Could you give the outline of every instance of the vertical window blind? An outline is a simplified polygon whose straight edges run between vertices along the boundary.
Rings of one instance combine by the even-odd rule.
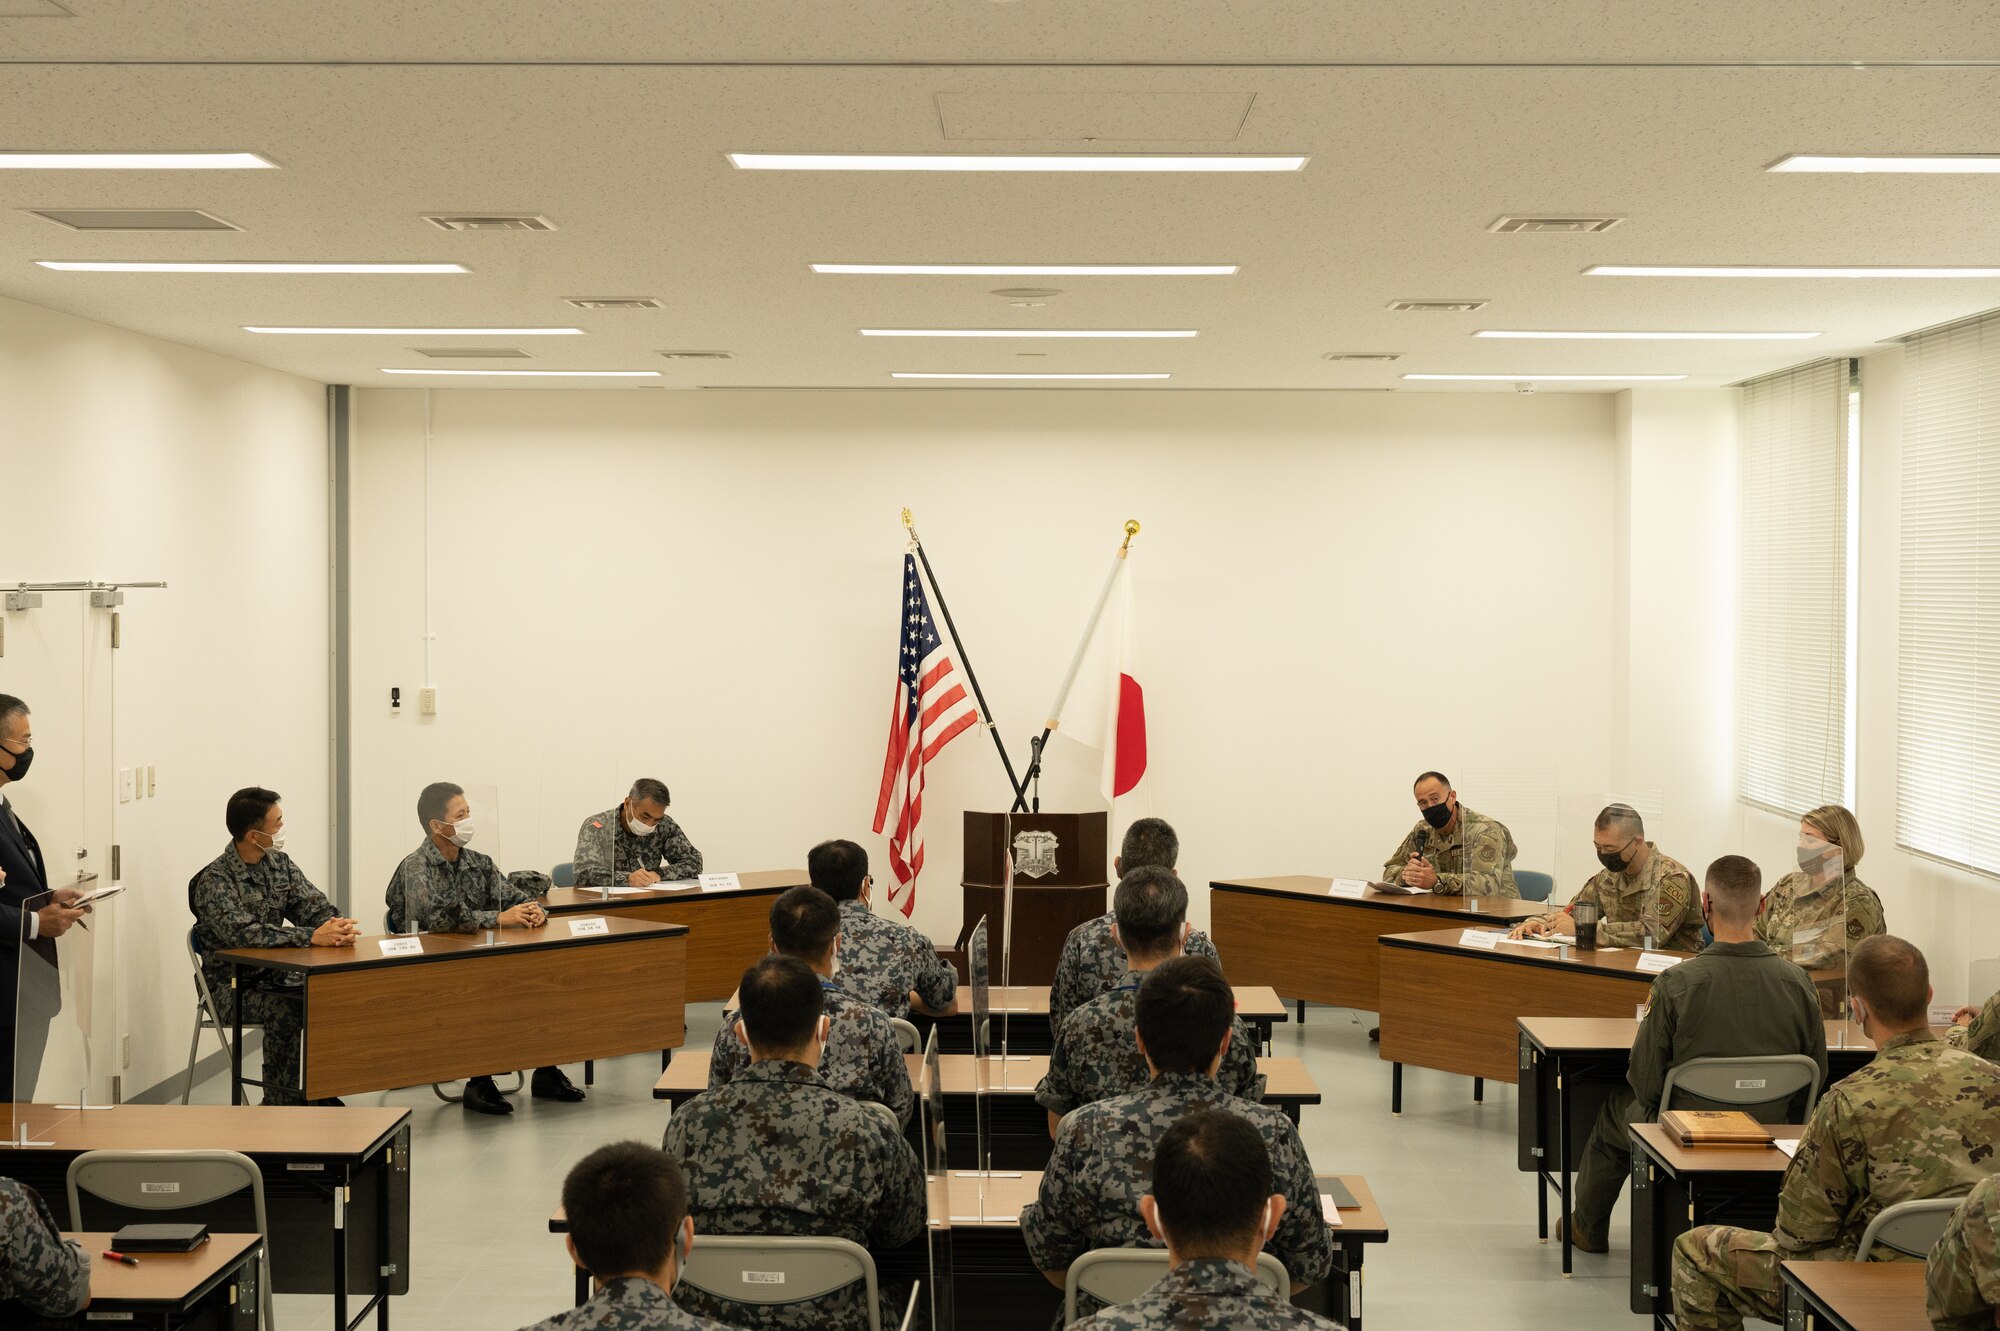
[[[1906,399],[1902,464],[1897,843],[1910,850],[1990,873],[2000,873],[2000,820],[1992,811],[1992,797],[2000,787],[2000,315],[1991,315],[1906,338]]]
[[[1847,803],[1849,778],[1850,464],[1852,425],[1848,404],[1852,362],[1833,358],[1763,377],[1743,384],[1740,414],[1739,574],[1737,704],[1739,798],[1793,816],[1827,802]]]

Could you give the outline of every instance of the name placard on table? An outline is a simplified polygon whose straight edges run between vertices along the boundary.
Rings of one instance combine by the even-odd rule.
[[[1369,881],[1361,880],[1334,878],[1330,885],[1329,894],[1336,897],[1359,898],[1364,897],[1370,886]]]
[[[1642,952],[1636,963],[1636,970],[1658,974],[1677,964],[1685,958],[1661,952]]]
[[[703,892],[727,891],[740,889],[741,885],[738,873],[729,871],[728,873],[704,873],[699,876],[698,881]]]
[[[573,919],[568,921],[571,937],[608,934],[608,924],[606,918],[601,916]]]
[[[1462,945],[1493,951],[1506,936],[1502,931],[1467,929],[1462,931],[1460,941]]]
[[[381,956],[401,956],[422,954],[423,944],[420,937],[410,937],[388,937],[380,939],[378,944]]]

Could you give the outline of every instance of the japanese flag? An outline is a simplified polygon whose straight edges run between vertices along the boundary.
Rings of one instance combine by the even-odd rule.
[[[1139,790],[1148,765],[1144,695],[1132,654],[1132,597],[1128,560],[1119,558],[1105,606],[1082,653],[1072,693],[1064,709],[1058,733],[1103,752],[1099,789],[1107,800],[1119,801]]]

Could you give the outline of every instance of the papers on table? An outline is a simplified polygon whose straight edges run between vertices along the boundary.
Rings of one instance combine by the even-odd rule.
[[[1333,1197],[1326,1193],[1320,1193],[1320,1202],[1327,1225],[1339,1226],[1343,1223]]]
[[[1517,939],[1508,939],[1509,945],[1534,948],[1546,950],[1559,950],[1564,945],[1557,941],[1546,938],[1524,938]]]
[[[653,885],[644,886],[620,885],[611,886],[604,890],[613,896],[635,896],[655,893],[670,885],[662,883]]]
[[[1679,956],[1658,952],[1642,952],[1637,960],[1636,969],[1648,973],[1660,973],[1686,959]]]
[[[1774,1139],[1774,1144],[1790,1158],[1795,1158],[1801,1139]]]
[[[1369,881],[1361,880],[1334,878],[1330,886],[1329,894],[1336,897],[1359,898],[1366,894],[1370,886]]]
[[[739,875],[733,871],[726,873],[702,873],[698,880],[703,893],[741,889]]]
[[[1397,883],[1383,883],[1369,884],[1379,893],[1391,895],[1416,895],[1425,894],[1427,889],[1416,888]]]

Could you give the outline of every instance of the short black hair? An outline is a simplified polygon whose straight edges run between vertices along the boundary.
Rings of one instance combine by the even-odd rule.
[[[581,1159],[569,1172],[562,1187],[561,1200],[578,1259],[599,1280],[618,1275],[656,1272],[664,1266],[690,1207],[684,1172],[671,1154],[632,1140],[602,1146]]]
[[[1151,1186],[1159,1221],[1182,1258],[1232,1255],[1256,1244],[1268,1200],[1272,1194],[1272,1171],[1268,1150],[1259,1130],[1244,1118],[1222,1109],[1198,1108],[1181,1117],[1160,1138],[1154,1157]]]
[[[841,919],[837,903],[823,891],[813,886],[798,886],[785,891],[774,902],[769,913],[769,927],[773,943],[780,954],[807,960],[816,959],[824,955],[840,928]]]
[[[868,872],[868,853],[857,843],[847,840],[827,840],[814,847],[808,854],[808,873],[812,885],[825,892],[838,903],[857,899]]]
[[[1861,998],[1876,1016],[1892,1025],[1914,1024],[1925,1016],[1931,990],[1927,961],[1919,949],[1900,937],[1883,934],[1864,939],[1853,951],[1847,963],[1847,984],[1852,995]]]
[[[238,790],[228,798],[225,810],[225,821],[232,842],[241,843],[251,829],[259,826],[272,808],[281,801],[276,791],[258,787],[250,787]]]
[[[4,725],[17,715],[26,715],[30,713],[28,705],[20,698],[12,695],[0,694],[0,725]]]
[[[635,781],[628,795],[629,800],[657,803],[664,808],[670,806],[670,793],[668,787],[662,782],[653,778],[641,778]]]
[[[1121,872],[1128,873],[1138,868],[1155,867],[1171,870],[1176,867],[1179,845],[1177,833],[1163,818],[1148,817],[1135,820],[1123,835],[1119,857]]]
[[[1714,860],[1705,871],[1704,882],[1711,908],[1720,920],[1733,926],[1747,925],[1756,917],[1762,886],[1762,871],[1754,861],[1740,855],[1727,855]]]
[[[463,789],[458,785],[447,782],[435,782],[423,788],[417,801],[417,812],[420,823],[428,835],[431,821],[444,821],[446,810],[453,798],[463,795]]]
[[[1446,790],[1452,790],[1452,784],[1449,778],[1440,772],[1433,770],[1420,774],[1413,782],[1413,788],[1427,780],[1434,780],[1441,784]]]
[[[765,956],[745,971],[739,987],[739,1013],[749,1040],[766,1053],[775,1054],[799,1050],[809,1042],[824,1007],[824,991],[819,977],[802,961],[786,956]]]
[[[1594,822],[1594,830],[1618,830],[1624,832],[1628,837],[1643,838],[1645,834],[1643,819],[1639,812],[1631,806],[1623,803],[1614,803],[1602,808]]]
[[[1205,1073],[1234,1022],[1235,995],[1216,962],[1205,957],[1183,957],[1168,960],[1144,976],[1136,997],[1136,1029],[1154,1066],[1162,1073]]]
[[[1186,917],[1188,899],[1185,886],[1170,869],[1143,866],[1125,873],[1113,894],[1113,906],[1120,943],[1129,955],[1152,956],[1165,948],[1177,933]]]

